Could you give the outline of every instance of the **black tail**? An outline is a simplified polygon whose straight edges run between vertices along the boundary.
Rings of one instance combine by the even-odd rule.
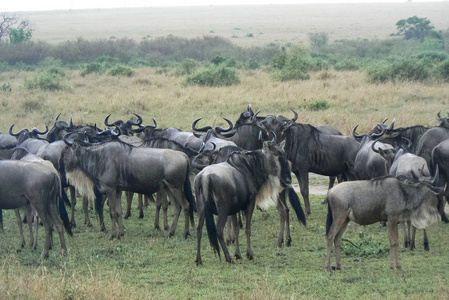
[[[210,243],[214,250],[214,252],[218,253],[218,254],[220,258],[220,252],[218,238],[217,231],[212,211],[211,212],[210,206],[213,202],[212,193],[212,186],[211,182],[206,192],[207,192],[207,200],[206,198],[204,202],[205,212],[205,219],[207,232]]]
[[[67,194],[64,188],[62,188],[62,197],[63,201],[65,204],[66,205],[69,207],[71,207],[71,204]]]
[[[328,235],[330,228],[333,222],[333,220],[332,211],[329,203],[329,199],[325,199],[328,204],[328,212],[326,222],[326,236]],[[327,196],[325,197],[327,198]]]
[[[94,186],[95,202],[95,210],[97,214],[101,217],[103,217],[104,199],[105,198],[103,194]]]
[[[300,202],[299,198],[297,194],[293,188],[289,188],[289,199],[290,203],[295,211],[298,219],[305,227],[306,225],[306,217],[301,205]]]
[[[63,196],[63,190],[60,178],[57,174],[54,177],[54,187],[56,195],[58,199],[59,212],[61,220],[62,220],[65,230],[70,236],[73,236],[71,225],[69,218],[64,201]]]
[[[189,214],[192,224],[194,224],[194,212],[196,212],[197,211],[195,199],[193,194],[189,178],[189,171],[187,171],[186,177],[184,183],[184,194],[189,204]]]

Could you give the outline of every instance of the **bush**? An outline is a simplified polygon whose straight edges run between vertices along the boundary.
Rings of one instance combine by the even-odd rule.
[[[63,81],[63,76],[57,73],[50,71],[47,70],[37,74],[33,79],[29,80],[25,80],[25,88],[30,89],[40,89],[44,90],[53,91],[61,90],[64,88]]]
[[[329,109],[331,105],[325,100],[319,99],[311,103],[302,105],[299,106],[299,109],[303,109],[311,111],[316,111],[325,110]]]
[[[342,71],[346,70],[350,71],[359,70],[361,67],[361,63],[357,59],[351,58],[349,59],[344,59],[334,64],[333,68],[338,71]]]
[[[179,63],[179,64],[176,69],[176,74],[179,75],[189,75],[193,73],[200,65],[200,64],[201,63],[194,59],[186,59]]]
[[[240,83],[236,70],[232,68],[222,65],[217,66],[212,65],[206,69],[197,72],[187,77],[186,81],[186,85],[196,85],[213,87],[224,86],[228,86]]]
[[[445,60],[445,61],[441,63],[438,67],[438,72],[441,77],[447,81],[449,81],[449,60]]]
[[[111,76],[124,76],[131,77],[134,75],[135,71],[129,67],[127,66],[122,65],[118,65],[110,69],[107,74]]]
[[[372,82],[380,82],[382,83],[388,81],[422,81],[428,78],[431,74],[432,65],[430,65],[425,61],[416,59],[396,58],[392,58],[387,61],[374,63],[368,67],[367,72],[368,80]]]
[[[92,63],[86,64],[81,72],[81,76],[83,76],[83,77],[89,74],[95,73],[99,73],[100,74],[104,72],[104,70],[103,66],[99,63],[95,62],[96,63]]]

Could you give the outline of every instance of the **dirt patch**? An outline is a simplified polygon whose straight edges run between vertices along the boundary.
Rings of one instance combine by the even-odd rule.
[[[328,190],[328,186],[320,185],[310,185],[309,188],[309,194],[318,195],[326,195]],[[300,192],[299,184],[295,183],[296,184],[292,184],[292,186],[297,193],[301,193]]]

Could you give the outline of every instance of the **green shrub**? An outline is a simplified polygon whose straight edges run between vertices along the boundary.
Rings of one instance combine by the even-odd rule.
[[[46,70],[39,73],[34,77],[30,80],[25,80],[25,88],[30,89],[39,89],[51,91],[55,91],[64,89],[64,85],[63,83],[64,77],[57,73],[50,71]]]
[[[362,257],[366,258],[373,257],[383,257],[389,253],[389,247],[379,242],[375,241],[372,237],[368,236],[365,237],[364,233],[360,231],[359,235],[360,239],[357,243],[353,243],[349,240],[343,239],[342,248],[342,252],[346,255],[352,257]]]
[[[127,66],[123,65],[118,65],[114,67],[113,67],[109,70],[107,74],[111,76],[124,76],[131,77],[134,75],[135,71],[131,68]]]
[[[234,85],[240,83],[236,70],[233,68],[228,67],[224,65],[212,65],[207,68],[194,73],[190,75],[186,78],[186,85],[196,85],[213,87]]]
[[[187,58],[178,64],[176,68],[176,74],[179,75],[189,75],[193,73],[200,65],[200,62],[194,59]]]
[[[334,64],[333,68],[338,71],[342,71],[346,70],[351,71],[358,70],[361,68],[360,64],[361,64],[359,60],[352,58],[348,58],[350,59],[344,59]]]
[[[96,73],[100,74],[103,73],[104,73],[104,68],[102,64],[95,62],[93,63],[89,63],[84,66],[82,71],[81,72],[81,76],[83,76],[83,77],[89,74]]]
[[[319,99],[311,103],[300,105],[299,108],[303,110],[316,111],[325,110],[329,109],[331,105],[325,100]]]
[[[422,59],[426,59],[430,61],[441,62],[445,60],[449,57],[449,55],[443,51],[424,51],[414,56],[415,58]]]
[[[447,81],[449,81],[449,60],[445,60],[445,61],[441,63],[438,67],[438,72],[441,77]]]
[[[377,62],[372,64],[367,68],[367,72],[368,80],[372,82],[401,81],[423,81],[431,76],[432,67],[434,67],[424,60],[415,59],[411,58],[410,59],[399,57],[401,58],[392,58],[387,61],[381,62]]]

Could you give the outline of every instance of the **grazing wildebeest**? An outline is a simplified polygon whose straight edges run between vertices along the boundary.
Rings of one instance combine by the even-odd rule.
[[[422,135],[420,139],[416,150],[416,154],[424,158],[429,165],[431,160],[432,151],[439,143],[449,138],[449,117],[441,117],[439,112],[438,114],[438,119],[440,123],[439,126],[431,127]]]
[[[438,167],[439,173],[437,185],[445,189],[445,199],[447,201],[449,202],[449,139],[446,139],[435,146],[432,152],[430,167],[433,173]],[[448,218],[446,216],[444,206],[445,208],[445,201],[440,203],[439,210],[442,216],[442,220],[447,223],[449,222]]]
[[[59,176],[57,172],[49,162],[37,158],[30,160],[8,160],[0,161],[0,209],[17,209],[25,206],[32,205],[37,212],[41,220],[44,224],[46,233],[46,242],[41,256],[44,258],[48,257],[51,241],[53,226],[56,226],[60,240],[62,254],[65,255],[67,251],[64,236],[64,227],[68,234],[72,235],[68,217],[61,195],[61,185]]]
[[[291,184],[291,172],[282,147],[277,146],[274,141],[264,142],[262,150],[239,152],[233,152],[225,162],[205,167],[195,178],[194,184],[197,203],[198,220],[197,235],[197,254],[196,261],[197,265],[202,265],[200,250],[203,223],[205,219],[209,239],[215,251],[220,255],[219,241],[227,262],[233,263],[225,242],[223,234],[224,227],[228,216],[232,216],[233,227],[236,240],[236,250],[235,255],[237,259],[241,259],[238,240],[238,227],[236,223],[236,214],[241,211],[245,212],[246,219],[247,255],[249,259],[253,259],[253,252],[250,244],[251,220],[255,205],[264,209],[276,204],[280,192]],[[213,214],[219,215],[215,226]],[[305,218],[304,213],[302,221],[305,225]]]
[[[109,200],[109,206],[112,223],[111,239],[118,238],[124,235],[124,228],[122,218],[121,191],[127,191],[150,195],[162,189],[174,200],[175,213],[169,236],[173,236],[176,228],[181,208],[184,210],[185,218],[185,237],[189,236],[189,217],[193,219],[194,200],[188,176],[189,168],[189,161],[187,156],[182,152],[169,149],[140,148],[129,145],[119,141],[112,141],[94,144],[90,144],[80,140],[71,140],[67,136],[64,140],[68,146],[63,150],[60,162],[60,171],[66,175],[68,182],[76,187],[82,195],[88,195],[93,199],[93,189],[94,185],[101,193],[106,194]]]
[[[431,182],[427,181],[412,183],[406,180],[402,181],[390,176],[371,180],[364,180],[341,183],[329,191],[326,199],[328,203],[328,212],[326,224],[327,254],[325,268],[331,272],[331,258],[332,248],[334,243],[337,264],[336,268],[341,270],[341,246],[342,236],[349,222],[353,221],[361,225],[367,225],[382,221],[387,222],[390,245],[390,269],[400,269],[398,250],[398,223],[410,220],[413,226],[420,228],[425,228],[439,219],[439,214],[437,208],[438,199],[441,195],[442,189],[433,187]]]

